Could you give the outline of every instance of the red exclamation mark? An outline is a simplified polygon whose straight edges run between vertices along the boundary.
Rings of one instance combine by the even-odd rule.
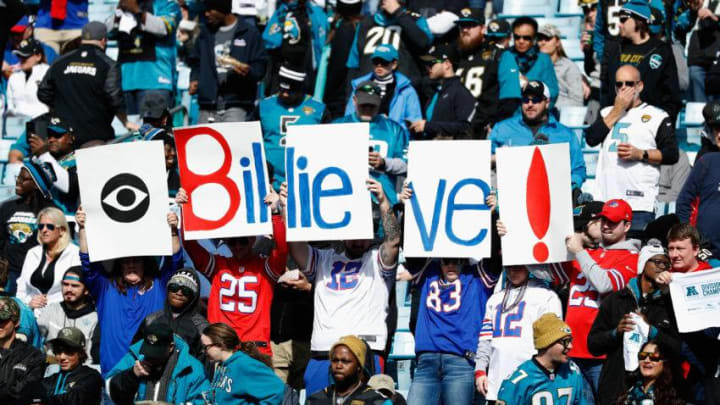
[[[551,209],[549,185],[547,172],[544,160],[540,150],[537,146],[534,151],[527,179],[526,194],[526,206],[529,222],[534,234],[538,239],[542,239],[547,233],[549,226]],[[542,262],[546,261],[549,255],[548,247],[544,242],[538,241],[533,248],[533,255],[537,261]]]

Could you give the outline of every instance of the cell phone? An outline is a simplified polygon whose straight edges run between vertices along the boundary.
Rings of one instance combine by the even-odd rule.
[[[35,122],[31,120],[26,122],[26,127],[25,129],[26,133],[26,137],[28,138],[32,135],[36,134],[35,126]]]

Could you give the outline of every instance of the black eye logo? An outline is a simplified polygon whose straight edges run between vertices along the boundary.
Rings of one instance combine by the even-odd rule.
[[[137,176],[127,173],[122,173],[111,178],[103,187],[101,194],[101,205],[105,213],[112,219],[118,222],[127,223],[136,221],[143,217],[148,210],[149,206],[149,192],[145,183]]]

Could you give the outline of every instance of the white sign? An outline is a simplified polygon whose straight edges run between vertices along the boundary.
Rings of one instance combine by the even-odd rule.
[[[508,232],[501,240],[504,265],[518,265],[563,262],[571,259],[565,245],[565,238],[573,233],[572,200],[569,143],[561,143],[538,146],[506,147],[496,149],[496,166],[497,170],[499,215]]]
[[[286,210],[287,241],[295,241],[373,239],[372,207],[370,193],[367,189],[366,181],[369,177],[368,162],[369,123],[350,123],[348,124],[298,125],[288,126],[286,140],[286,157],[285,161],[288,190],[288,198]]]
[[[183,209],[183,223],[184,237],[189,240],[213,238],[248,236],[272,234],[272,229],[270,208],[263,203],[269,189],[268,177],[260,122],[237,122],[201,125],[175,129],[174,133],[177,149],[181,185],[188,192],[189,202]]]
[[[490,191],[490,141],[465,141],[453,140],[451,141],[415,141],[409,143],[408,164],[408,180],[413,193],[412,198],[405,203],[404,238],[404,255],[408,257],[469,257],[476,258],[489,257],[491,244],[490,211],[485,202]]]
[[[669,286],[673,306],[679,331],[683,333],[698,331],[712,327],[720,327],[720,267],[715,269],[689,273],[672,273],[672,281]]]
[[[163,141],[145,141],[93,147],[76,151],[79,187],[82,205],[87,215],[86,229],[90,261],[99,261],[122,257],[168,255],[172,253],[170,229],[167,223],[168,199]]]

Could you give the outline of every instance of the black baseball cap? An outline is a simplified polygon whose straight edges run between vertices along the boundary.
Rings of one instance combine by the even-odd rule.
[[[47,129],[49,134],[55,134],[61,136],[65,134],[74,132],[72,126],[65,120],[60,117],[55,115],[56,116],[51,116]]]
[[[19,57],[26,58],[39,53],[43,52],[42,44],[38,40],[31,38],[21,41],[17,49],[12,51],[13,54]]]
[[[370,104],[378,106],[381,104],[381,90],[379,86],[372,81],[367,80],[359,83],[355,91],[355,95],[357,98],[357,104],[359,105]]]
[[[459,25],[463,23],[474,23],[480,25],[484,25],[485,21],[484,10],[477,8],[463,8],[459,14],[459,18],[455,23]]]
[[[150,92],[143,98],[140,110],[141,109],[144,112],[142,118],[157,119],[162,118],[165,113],[168,112],[167,105],[167,99],[162,95],[158,93],[154,92]]]
[[[448,60],[455,66],[459,59],[459,55],[456,47],[446,43],[431,47],[426,55],[421,56],[421,60],[426,62],[443,61]]]
[[[511,31],[511,27],[507,20],[501,19],[497,19],[492,21],[487,25],[487,29],[486,36],[493,38],[504,38],[510,36]]]
[[[713,126],[720,125],[720,101],[711,101],[706,104],[703,109],[702,113],[707,125]]]
[[[573,212],[573,217],[574,227],[575,231],[582,231],[589,222],[597,217],[602,210],[604,203],[600,201],[591,201],[576,207]]]
[[[156,322],[147,327],[145,331],[145,336],[140,349],[140,354],[152,359],[163,359],[167,357],[170,347],[173,342],[173,330],[167,325],[160,322]]]
[[[524,88],[522,92],[522,96],[527,97],[541,97],[546,99],[550,99],[550,93],[548,88],[543,82],[539,81],[529,81],[525,88]]]

